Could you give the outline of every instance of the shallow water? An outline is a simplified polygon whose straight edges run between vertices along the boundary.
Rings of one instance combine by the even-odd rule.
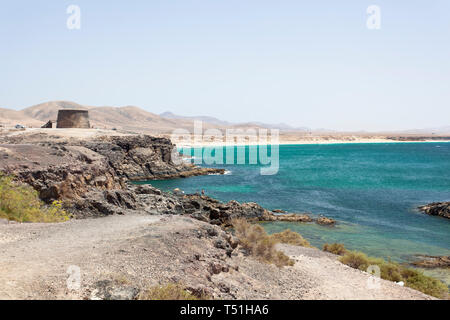
[[[289,223],[264,223],[266,230],[271,233],[289,228],[300,233],[314,245],[320,247],[326,242],[340,242],[350,249],[360,250],[370,255],[387,258],[401,262],[414,260],[414,254],[450,255],[450,221],[444,218],[427,216],[416,209],[420,205],[436,201],[450,201],[450,143],[382,143],[376,144],[284,145],[280,146],[280,168],[278,174],[270,176],[260,175],[260,165],[221,165],[211,166],[225,168],[232,173],[222,176],[204,176],[166,181],[152,181],[148,183],[164,190],[170,190],[178,187],[188,193],[199,192],[204,189],[207,195],[226,201],[232,200],[256,202],[269,209],[281,209],[291,212],[307,212],[324,215],[338,220],[339,224],[333,228],[311,224]],[[446,278],[449,272],[445,271],[439,278]]]

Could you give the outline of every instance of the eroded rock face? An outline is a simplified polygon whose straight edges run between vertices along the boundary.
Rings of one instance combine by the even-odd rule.
[[[0,153],[0,158],[3,157],[3,161],[0,162],[0,171],[4,173],[14,175],[19,181],[24,182],[30,185],[39,192],[41,199],[48,202],[55,200],[68,199],[76,199],[94,188],[98,190],[115,189],[113,188],[122,189],[125,185],[124,180],[117,176],[104,157],[84,147],[76,146],[53,145],[49,146],[33,145],[8,145],[1,146]]]
[[[444,218],[450,219],[450,202],[435,202],[419,207],[419,209],[429,215],[445,217]]]
[[[104,137],[102,141],[80,142],[81,145],[105,157],[109,164],[117,175],[133,181],[145,180],[182,178],[191,176],[208,174],[213,173],[224,173],[223,169],[200,168],[193,165],[184,163],[176,165],[172,161],[172,152],[175,147],[168,138],[159,138],[146,135],[139,136]]]
[[[21,181],[29,184],[37,190],[43,200],[49,202],[54,200],[71,199],[77,199],[84,196],[91,191],[125,189],[127,180],[141,180],[164,179],[214,173],[223,173],[223,170],[196,167],[189,164],[176,165],[171,160],[171,155],[174,145],[167,139],[143,135],[139,136],[107,137],[87,141],[74,139],[63,142],[52,142],[51,138],[45,137],[39,142],[35,141],[31,144],[7,144],[0,145],[0,171],[14,175]],[[27,141],[17,141],[23,143]]]

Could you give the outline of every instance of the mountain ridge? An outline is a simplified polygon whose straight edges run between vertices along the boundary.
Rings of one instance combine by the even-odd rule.
[[[283,123],[271,124],[255,121],[236,123],[223,120],[210,116],[187,116],[179,115],[169,111],[158,114],[150,112],[137,106],[128,105],[126,106],[98,106],[82,105],[75,102],[63,100],[56,100],[41,103],[18,110],[6,108],[0,108],[0,125],[7,126],[13,126],[17,124],[21,124],[30,127],[39,127],[50,120],[56,120],[58,110],[63,109],[80,109],[89,110],[91,125],[96,128],[109,129],[115,128],[129,131],[133,131],[156,134],[163,134],[170,133],[177,129],[184,129],[192,132],[195,121],[202,121],[203,129],[226,129],[230,128],[239,129],[257,129],[261,128],[270,129],[278,129],[283,132],[293,132],[301,134],[312,133],[339,133],[335,130],[317,129],[312,129],[305,127],[296,127]],[[392,131],[392,133],[401,134],[450,134],[450,126],[430,128]]]

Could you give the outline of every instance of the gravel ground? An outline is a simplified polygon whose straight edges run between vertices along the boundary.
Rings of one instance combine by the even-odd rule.
[[[131,298],[132,293],[152,285],[173,281],[181,282],[193,291],[200,291],[220,299],[431,299],[424,294],[380,279],[380,288],[370,289],[367,284],[368,274],[340,264],[333,255],[313,249],[284,245],[279,246],[296,261],[295,266],[279,269],[272,265],[266,265],[245,256],[238,249],[229,257],[221,244],[227,236],[219,227],[198,221],[185,216],[116,215],[104,218],[76,220],[58,224],[10,224],[0,223],[0,299],[82,299],[105,298],[99,293],[108,281],[120,289],[115,298]],[[69,267],[75,266],[81,270],[81,287],[69,289],[66,282],[72,278]]]

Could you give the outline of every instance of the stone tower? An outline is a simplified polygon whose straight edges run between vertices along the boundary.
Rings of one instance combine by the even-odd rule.
[[[58,111],[57,124],[57,128],[77,128],[90,129],[90,124],[89,119],[88,110],[63,109]]]

